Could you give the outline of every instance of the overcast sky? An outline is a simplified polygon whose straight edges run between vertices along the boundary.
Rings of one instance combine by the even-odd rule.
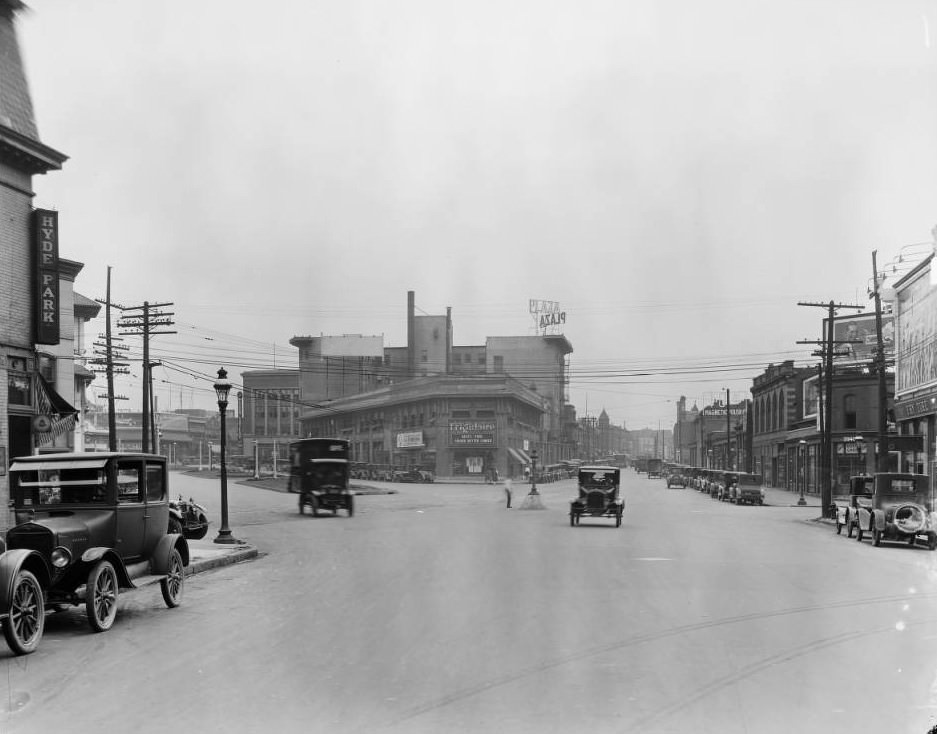
[[[384,334],[386,346],[405,346],[407,290],[415,291],[418,311],[437,315],[452,307],[456,345],[483,344],[485,337],[533,333],[527,299],[557,300],[568,315],[565,333],[572,345],[570,397],[581,415],[606,409],[613,422],[635,428],[672,425],[679,395],[702,407],[729,386],[734,403],[769,362],[816,360],[799,340],[820,338],[823,311],[797,301],[868,304],[873,249],[884,266],[903,252],[919,258],[937,220],[937,0],[606,0],[248,2],[244,0],[31,0],[18,28],[42,142],[70,156],[62,170],[35,179],[36,206],[60,211],[62,256],[86,263],[76,288],[90,298],[104,297],[107,266],[112,266],[112,298],[127,305],[172,301],[179,334],[154,340],[155,355],[211,376],[222,363],[236,379],[241,370],[296,365],[290,337],[300,334]],[[157,373],[161,409],[212,406],[211,381],[166,368]]]

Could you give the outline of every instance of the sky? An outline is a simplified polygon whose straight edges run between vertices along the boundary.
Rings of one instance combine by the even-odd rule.
[[[568,316],[563,332],[571,344],[569,397],[580,415],[607,412],[612,422],[633,429],[673,425],[680,395],[692,406],[749,395],[752,379],[773,362],[816,363],[805,340],[821,339],[824,309],[797,304],[837,302],[871,308],[872,256],[893,279],[930,252],[937,205],[937,0],[620,0],[534,1],[360,0],[255,3],[242,0],[32,0],[17,26],[41,140],[70,158],[60,171],[35,178],[35,206],[59,210],[61,256],[85,263],[75,289],[103,300],[110,266],[112,300],[121,304],[170,303],[178,334],[153,338],[159,409],[214,406],[211,383],[220,365],[238,382],[241,370],[297,366],[293,335],[383,334],[385,346],[405,346],[407,292],[413,290],[418,313],[443,314],[451,306],[456,345],[483,345],[486,336],[533,334],[529,299],[557,301]],[[117,392],[140,395],[137,368]]]

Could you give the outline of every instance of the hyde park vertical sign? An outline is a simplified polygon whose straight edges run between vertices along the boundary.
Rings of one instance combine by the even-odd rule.
[[[33,211],[33,238],[35,270],[34,308],[35,330],[35,343],[53,345],[60,342],[59,305],[60,296],[59,280],[58,212],[38,209]]]

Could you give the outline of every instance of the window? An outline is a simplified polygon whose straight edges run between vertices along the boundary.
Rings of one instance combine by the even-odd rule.
[[[486,355],[484,354],[479,354],[478,357],[477,361],[479,365],[485,365],[486,363]]]
[[[844,397],[844,428],[849,429],[853,429],[857,428],[857,423],[856,402],[855,395],[850,394],[845,396]]]
[[[146,467],[146,491],[147,501],[152,502],[156,502],[162,500],[164,496],[164,475],[161,465],[148,463]]]
[[[15,357],[8,357],[8,402],[12,405],[27,406],[31,405],[30,386],[30,377],[27,371],[27,364],[25,358]]]
[[[135,502],[141,502],[140,492],[139,469],[137,466],[120,465],[117,469],[118,501],[122,503]]]
[[[494,361],[494,372],[499,373],[504,373],[504,366],[503,362],[504,360],[503,356],[497,355],[493,357]]]

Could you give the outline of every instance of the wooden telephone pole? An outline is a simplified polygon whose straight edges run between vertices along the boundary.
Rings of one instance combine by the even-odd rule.
[[[835,312],[839,309],[847,308],[862,310],[862,306],[850,304],[838,304],[831,300],[827,303],[798,302],[799,306],[821,307],[828,309],[827,327],[824,341],[800,341],[799,344],[819,344],[823,346],[823,355],[825,359],[825,384],[821,392],[824,397],[825,410],[822,434],[821,453],[821,508],[825,513],[832,503],[833,463],[832,422],[833,363],[834,345],[848,343],[848,341],[837,341],[833,339]]]

